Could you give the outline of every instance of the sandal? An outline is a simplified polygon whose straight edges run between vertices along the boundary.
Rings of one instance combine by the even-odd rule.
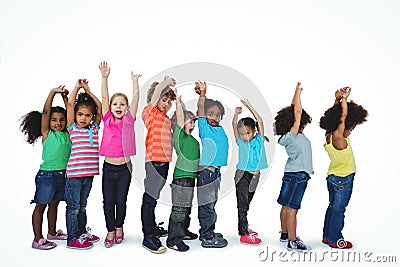
[[[122,243],[123,239],[124,241],[124,236],[123,227],[119,228],[117,228],[117,230],[121,230],[122,231],[122,235],[118,236],[119,235],[115,235],[115,242],[118,244]]]
[[[115,242],[115,231],[111,232],[108,232],[108,233],[104,241],[104,244],[106,248],[109,248],[113,246]],[[111,239],[107,239],[108,234],[113,234],[113,238],[110,240]]]
[[[60,229],[58,230],[57,231],[55,235],[52,235],[48,233],[47,236],[47,240],[67,240],[67,234],[63,233],[64,232]]]
[[[42,250],[48,250],[56,247],[57,245],[53,242],[51,242],[43,238],[41,238],[37,243],[34,239],[32,243],[32,248]]]

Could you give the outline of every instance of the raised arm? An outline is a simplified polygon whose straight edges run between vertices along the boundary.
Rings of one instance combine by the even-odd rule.
[[[68,102],[68,96],[69,92],[68,90],[64,88],[64,90],[61,94],[64,104],[65,108],[67,108]]]
[[[200,81],[195,83],[195,91],[199,91],[200,92],[198,101],[197,106],[198,110],[197,113],[198,117],[204,117],[205,115],[204,105],[206,97],[207,85],[205,81],[204,82],[200,82]]]
[[[176,80],[173,78],[166,76],[165,76],[163,81],[158,84],[155,89],[155,90],[151,99],[151,103],[153,107],[157,105],[158,100],[160,99],[162,90],[168,86],[170,85],[175,86],[176,84]]]
[[[239,132],[237,126],[238,126],[237,121],[238,123],[238,115],[242,113],[242,108],[240,107],[236,107],[235,110],[232,120],[232,126],[234,134],[235,140],[236,141],[238,140],[239,136]]]
[[[75,86],[72,91],[68,100],[67,107],[66,106],[67,112],[67,127],[69,127],[74,123],[75,119],[74,107],[79,89],[82,88],[82,79],[80,79],[76,82]]]
[[[256,119],[258,131],[261,136],[264,137],[264,125],[262,117],[259,114],[251,104],[248,99],[243,99],[240,101],[244,104],[243,105],[247,107],[254,117]]]
[[[290,130],[294,135],[298,135],[301,120],[302,112],[302,108],[300,95],[303,89],[300,82],[298,82],[296,86],[295,92],[291,103],[294,107],[294,122]]]
[[[348,112],[348,108],[347,99],[350,93],[351,89],[350,87],[346,87],[345,86],[346,90],[342,95],[341,103],[342,111],[340,118],[340,121],[338,127],[333,133],[332,139],[332,143],[335,148],[339,150],[345,149],[347,147],[347,143],[344,136],[343,136],[345,129],[345,123],[347,116]]]
[[[143,75],[141,74],[134,74],[132,70],[131,73],[131,77],[133,85],[133,90],[131,103],[130,107],[130,111],[133,117],[136,118],[138,107],[140,93],[139,95],[139,88],[138,79]]]
[[[179,96],[178,95],[177,89],[175,89],[176,99],[176,111],[177,125],[178,125],[182,128],[184,128],[185,121],[184,120],[184,105],[181,100],[181,97]]]
[[[52,104],[55,94],[60,93],[62,94],[66,89],[62,86],[58,86],[58,87],[51,89],[43,107],[41,125],[42,142],[44,142],[46,139],[49,133],[50,129],[49,125],[51,117],[51,110]]]
[[[98,66],[102,76],[101,90],[102,98],[102,109],[103,113],[107,113],[109,110],[109,101],[108,82],[108,77],[110,73],[110,67],[108,67],[108,65],[106,61],[102,61],[104,62],[101,62],[99,66]]]
[[[102,104],[98,98],[92,93],[88,85],[88,81],[87,79],[83,79],[82,81],[83,85],[84,86],[82,86],[85,91],[94,101],[97,107],[97,113],[94,119],[97,124],[100,125],[102,114]]]

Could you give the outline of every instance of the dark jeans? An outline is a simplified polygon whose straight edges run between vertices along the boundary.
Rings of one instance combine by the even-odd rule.
[[[193,197],[193,193],[195,184],[195,178],[181,178],[179,179],[173,179],[171,186],[171,190],[173,206],[172,207],[171,214],[169,219],[168,230],[167,246],[172,246],[177,244],[184,239],[185,234],[188,230],[190,223],[191,206]]]
[[[145,162],[146,179],[145,177],[144,182],[145,191],[143,195],[141,210],[142,229],[144,236],[144,238],[153,237],[155,232],[156,227],[155,216],[155,209],[161,190],[165,184],[167,178],[169,167],[169,162]]]
[[[88,177],[70,178],[66,179],[65,195],[66,209],[66,223],[68,236],[67,239],[67,244],[72,242],[79,238],[82,234],[86,233],[86,227],[87,219],[86,212],[87,200],[92,187],[93,175]]]
[[[248,226],[247,213],[249,209],[250,202],[252,201],[255,191],[251,192],[249,191],[250,185],[252,181],[254,175],[246,171],[241,171],[237,170],[236,173],[240,173],[242,176],[236,184],[235,186],[236,188],[237,205],[238,213],[238,227],[239,235],[248,235]]]
[[[105,162],[104,161],[103,168],[102,184],[103,200],[103,207],[107,230],[110,232],[114,231],[116,227],[121,228],[124,223],[126,215],[127,203],[127,198],[132,176],[132,163],[130,162],[120,165],[115,165]]]
[[[337,244],[339,240],[343,239],[342,230],[344,226],[344,215],[345,211],[350,199],[352,192],[355,173],[353,173],[345,177],[341,177],[333,175],[329,175],[327,178],[327,184],[329,195],[329,205],[326,211],[324,222],[323,237],[328,239],[329,243]]]
[[[198,212],[198,217],[200,225],[200,229],[199,231],[200,235],[199,239],[210,239],[214,236],[215,224],[217,219],[217,215],[215,210],[215,206],[218,199],[219,184],[221,177],[220,171],[216,169],[216,171],[206,168],[198,172],[200,173],[198,175],[197,189],[198,203],[199,201]]]

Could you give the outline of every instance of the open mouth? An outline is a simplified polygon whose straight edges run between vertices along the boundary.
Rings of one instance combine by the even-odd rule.
[[[122,111],[120,110],[116,110],[115,112],[118,116],[122,115]]]

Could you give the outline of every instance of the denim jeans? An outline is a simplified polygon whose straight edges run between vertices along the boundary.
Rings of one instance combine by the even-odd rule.
[[[34,198],[30,203],[43,204],[48,204],[53,201],[63,201],[65,198],[65,185],[66,179],[65,174],[65,170],[54,170],[56,171],[39,170],[35,178],[36,191],[35,192]]]
[[[248,235],[248,226],[247,213],[249,209],[250,202],[252,201],[255,191],[250,192],[250,184],[252,183],[253,177],[258,178],[257,176],[246,171],[237,170],[235,174],[235,180],[239,180],[238,181],[235,186],[236,188],[237,207],[238,211],[238,227],[239,235]]]
[[[155,216],[155,209],[161,190],[165,184],[168,174],[169,166],[169,162],[146,162],[145,165],[146,177],[144,180],[145,193],[143,195],[141,211],[142,230],[145,238],[153,237],[155,232],[156,227]]]
[[[190,223],[191,206],[191,202],[193,198],[193,194],[195,183],[195,178],[181,178],[179,179],[173,179],[171,186],[171,190],[173,206],[172,207],[171,214],[169,219],[168,230],[167,246],[172,246],[177,244],[184,239],[185,234],[188,230]],[[184,203],[181,206],[180,203]]]
[[[66,207],[66,219],[67,231],[68,235],[67,244],[72,242],[79,238],[80,235],[86,233],[86,227],[87,219],[86,212],[87,200],[92,187],[93,176],[87,176],[89,177],[69,178],[66,179],[65,195]]]
[[[102,184],[103,202],[103,207],[107,230],[110,232],[114,231],[116,227],[121,228],[124,223],[126,215],[127,203],[127,198],[132,176],[132,163],[130,162],[120,165],[115,165],[105,162],[104,161],[103,168]]]
[[[329,243],[335,244],[341,239],[343,239],[342,230],[344,226],[344,214],[352,193],[353,184],[355,173],[353,173],[345,177],[341,177],[333,175],[329,175],[327,178],[327,186],[329,194],[329,205],[326,211],[324,223],[323,233],[323,237],[328,239]]]
[[[285,172],[282,180],[282,184],[280,194],[278,198],[277,202],[283,206],[287,206],[294,209],[300,209],[303,196],[307,187],[307,183],[310,178],[309,174],[303,171],[298,172]]]
[[[213,237],[215,228],[215,224],[217,219],[217,215],[215,210],[215,206],[218,199],[219,182],[221,177],[219,170],[214,171],[207,168],[201,170],[198,174],[197,191],[198,200],[199,204],[198,209],[198,217],[200,225],[200,229],[199,231],[200,235],[199,239],[209,239]]]

